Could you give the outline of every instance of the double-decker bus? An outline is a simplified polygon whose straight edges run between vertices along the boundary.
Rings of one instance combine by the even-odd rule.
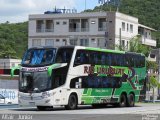
[[[14,75],[14,70],[18,69],[20,70],[19,91],[19,105],[35,105],[40,110],[45,110],[46,108],[50,108],[54,106],[65,106],[66,109],[76,109],[78,105],[91,105],[94,107],[104,106],[108,104],[119,105],[117,106],[123,107],[128,106],[133,107],[140,97],[144,86],[146,75],[146,69],[145,56],[142,54],[120,51],[96,48],[77,46],[65,46],[57,48],[31,48],[26,51],[22,60],[21,66],[13,68],[11,72],[12,76]]]

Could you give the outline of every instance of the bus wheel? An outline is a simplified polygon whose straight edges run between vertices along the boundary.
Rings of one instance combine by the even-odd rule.
[[[69,96],[68,105],[67,105],[64,107],[68,110],[72,110],[77,108],[77,103],[78,103],[76,95],[72,94]]]
[[[128,102],[127,106],[130,107],[134,107],[135,103],[134,95],[132,94],[131,93],[128,97]]]
[[[122,94],[120,97],[120,99],[119,106],[122,107],[126,107],[127,105],[127,99],[125,95],[126,94]]]

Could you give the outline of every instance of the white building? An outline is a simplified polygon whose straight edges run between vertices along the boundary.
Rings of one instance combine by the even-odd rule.
[[[144,35],[142,37],[142,44],[144,44],[155,47],[156,45],[156,41],[151,38],[151,31],[154,31],[154,29],[148,27],[140,24],[138,22],[138,18],[133,17],[128,15],[117,12],[93,12],[87,13],[89,12],[85,13],[77,13],[55,14],[39,14],[29,15],[29,34],[28,47],[43,46],[53,46],[55,47],[65,45],[77,45],[88,46],[105,48],[114,49],[120,44],[127,49],[128,49],[130,40],[140,33],[140,34]]]
[[[0,69],[10,69],[15,66],[19,65],[21,62],[21,60],[19,59],[0,59]]]

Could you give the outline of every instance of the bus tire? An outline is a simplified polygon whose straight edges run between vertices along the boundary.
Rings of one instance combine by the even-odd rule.
[[[129,93],[128,100],[127,106],[130,107],[134,107],[135,105],[135,98],[133,94],[131,93],[130,95]]]
[[[127,99],[125,94],[121,94],[119,103],[119,107],[126,107],[127,105]]]
[[[77,104],[78,102],[77,98],[75,94],[71,94],[69,97],[68,104],[64,107],[68,110],[73,110],[77,108]]]

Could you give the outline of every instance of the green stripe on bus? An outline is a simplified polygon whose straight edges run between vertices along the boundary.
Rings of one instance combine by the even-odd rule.
[[[97,48],[87,47],[86,50],[91,50],[95,51],[104,52],[117,53],[125,54],[125,51],[121,51],[115,50],[105,49]]]

